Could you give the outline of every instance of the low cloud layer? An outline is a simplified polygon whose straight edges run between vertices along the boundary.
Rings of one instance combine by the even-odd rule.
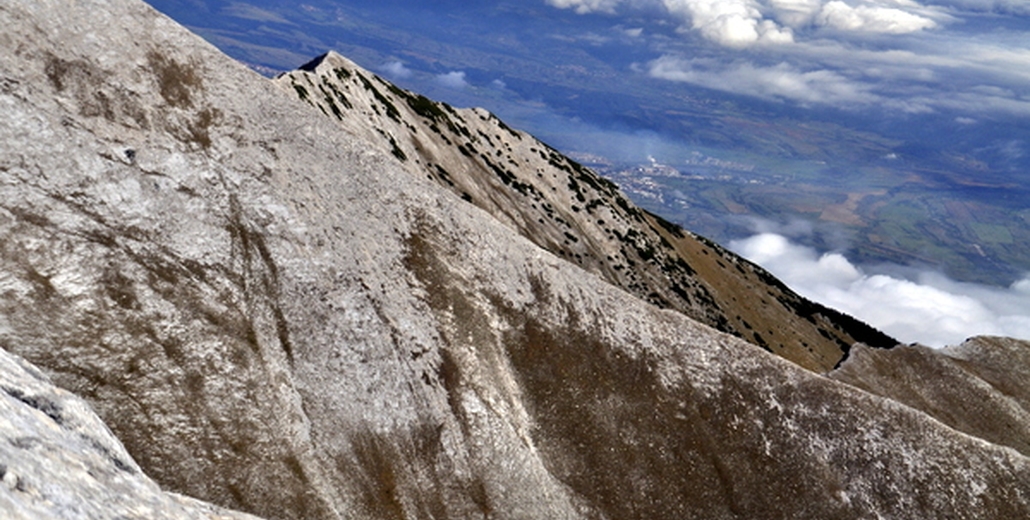
[[[819,70],[803,71],[787,63],[761,67],[748,62],[725,63],[710,59],[684,59],[665,55],[651,63],[649,71],[652,76],[663,79],[690,83],[709,88],[766,99],[794,101],[804,105],[834,104],[839,105],[864,105],[886,102],[874,90],[873,86],[850,78],[837,72],[829,70]]]
[[[760,233],[749,238],[729,243],[731,249],[765,268],[803,296],[851,315],[887,332],[903,342],[916,342],[935,347],[958,344],[968,337],[979,335],[999,335],[1030,339],[1030,278],[1026,278],[1006,288],[956,282],[938,273],[922,272],[906,278],[896,275],[867,273],[839,253],[819,253],[812,249],[793,243],[786,237],[773,233]]]

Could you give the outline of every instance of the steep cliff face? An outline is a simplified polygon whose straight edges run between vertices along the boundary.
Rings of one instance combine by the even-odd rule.
[[[815,371],[832,370],[856,341],[878,347],[893,347],[897,341],[850,317],[801,298],[757,266],[719,246],[633,206],[614,185],[524,132],[514,130],[483,109],[457,109],[402,89],[361,68],[332,51],[276,79],[276,83],[355,136],[398,158],[404,170],[417,177],[430,179],[485,211],[535,244],[662,308],[671,308],[722,331],[730,333]]]
[[[1030,459],[1017,451],[962,433],[916,409],[826,378],[677,312],[652,305],[512,232],[513,219],[503,222],[422,176],[412,176],[398,156],[346,131],[150,9],[134,0],[18,0],[0,5],[0,101],[0,344],[39,366],[58,384],[88,399],[146,473],[167,489],[270,518],[688,518],[1025,517],[1030,515]]]
[[[115,519],[134,518],[165,519],[258,520],[250,515],[229,511],[182,496],[163,492],[146,476],[104,424],[81,399],[55,386],[35,367],[0,348],[0,516],[7,520],[74,519]]]

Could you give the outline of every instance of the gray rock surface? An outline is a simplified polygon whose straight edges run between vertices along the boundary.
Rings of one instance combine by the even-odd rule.
[[[172,493],[165,493],[143,473],[120,443],[84,401],[72,394],[56,387],[37,369],[23,360],[0,349],[0,518],[8,520],[77,519],[177,519],[244,520],[255,517],[229,511]]]
[[[856,347],[847,361],[829,377],[854,385],[869,392],[889,398],[924,412],[956,430],[1014,449],[1030,457],[1030,346],[1027,342],[998,337],[975,337],[959,345],[939,350],[917,345],[884,350]]]
[[[1030,459],[1016,450],[963,433],[908,405],[834,381],[671,310],[662,310],[535,245],[504,223],[428,179],[412,176],[396,155],[355,136],[136,0],[17,0],[0,4],[0,111],[0,344],[39,366],[58,384],[86,398],[148,475],[167,489],[270,518],[1016,518],[1030,516]]]

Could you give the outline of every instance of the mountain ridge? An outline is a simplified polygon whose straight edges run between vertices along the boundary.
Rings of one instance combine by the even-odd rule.
[[[876,347],[892,347],[899,342],[855,319],[802,298],[758,266],[709,241],[634,206],[614,184],[529,135],[513,129],[484,109],[457,109],[400,88],[331,51],[301,66],[297,71],[280,74],[275,81],[279,86],[315,107],[346,130],[370,142],[378,142],[412,174],[430,179],[484,210],[541,247],[662,308],[672,308],[724,332],[728,332],[811,369],[824,372],[835,367],[857,340]]]
[[[167,490],[268,518],[508,518],[971,517],[1019,518],[1030,513],[1030,460],[1018,451],[962,432],[886,392],[882,396],[828,378],[670,309],[661,309],[535,244],[432,180],[412,175],[390,150],[348,132],[172,22],[136,0],[21,0],[0,6],[5,53],[0,54],[0,101],[7,115],[0,140],[0,346],[41,368],[53,382],[86,398],[146,474]],[[1002,389],[1027,385],[1003,356],[971,358]],[[33,498],[3,485],[0,496],[27,504]],[[1024,353],[1030,344],[1014,341],[1005,348]]]

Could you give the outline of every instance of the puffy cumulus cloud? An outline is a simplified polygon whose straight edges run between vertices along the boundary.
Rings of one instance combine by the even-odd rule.
[[[574,9],[577,14],[585,14],[595,12],[614,13],[617,6],[623,3],[623,0],[547,0],[548,4],[558,8],[567,9]]]
[[[912,279],[884,274],[868,274],[838,253],[820,254],[813,249],[795,244],[783,236],[772,233],[762,233],[730,244],[730,249],[761,265],[805,297],[840,310],[883,330],[904,342],[917,342],[936,347],[956,344],[973,335],[1000,335],[1030,339],[1030,278],[1014,283],[1009,289],[957,282],[936,273],[928,272],[915,275]]]
[[[690,21],[690,28],[697,31],[707,39],[728,47],[741,48],[760,43],[793,43],[793,32],[788,28],[782,27],[773,21],[763,18],[762,5],[755,0],[662,0],[669,13]]]
[[[466,73],[463,71],[453,71],[435,76],[434,81],[439,85],[446,88],[458,90],[470,86],[466,79]]]
[[[711,59],[684,59],[668,55],[655,60],[649,64],[648,72],[652,77],[689,83],[708,88],[769,99],[789,100],[805,104],[827,104],[842,107],[856,107],[885,102],[873,92],[871,86],[847,77],[837,72],[829,70],[801,71],[785,62],[764,68],[747,62],[736,62],[728,65]]]
[[[840,31],[893,34],[910,33],[938,27],[937,19],[948,19],[940,9],[927,7],[910,0],[663,0],[663,4],[669,13],[680,20],[685,30],[695,30],[707,39],[727,47],[742,48],[760,44],[787,44],[795,41],[795,31],[805,29],[811,26],[831,28]]]
[[[392,79],[405,79],[411,77],[413,73],[401,61],[390,61],[379,67],[379,71]]]

